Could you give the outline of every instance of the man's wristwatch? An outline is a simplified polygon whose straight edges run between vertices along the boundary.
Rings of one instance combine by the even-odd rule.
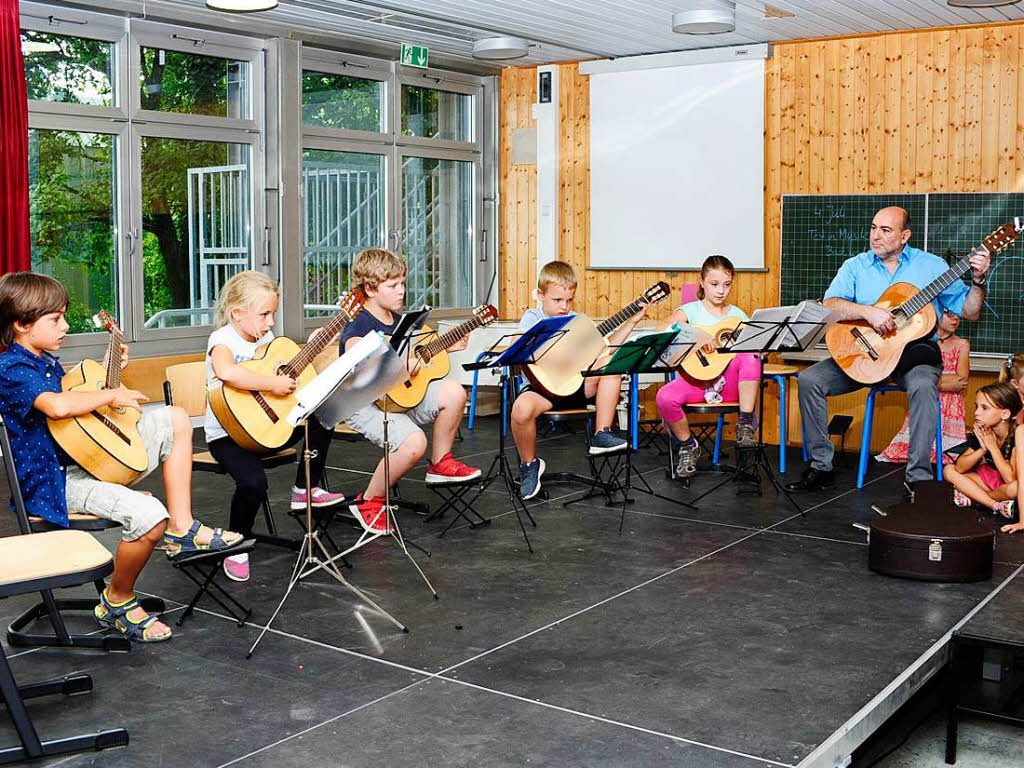
[[[972,275],[972,280],[971,278],[972,285],[984,288],[987,280],[987,275],[983,276],[980,280]]]

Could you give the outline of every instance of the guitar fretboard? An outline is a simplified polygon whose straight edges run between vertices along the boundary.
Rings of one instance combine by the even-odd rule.
[[[598,326],[598,330],[601,336],[606,336],[635,314],[639,312],[644,303],[643,298],[638,298],[614,315],[601,322]]]
[[[352,320],[343,309],[328,323],[322,327],[321,331],[314,340],[306,344],[302,351],[286,364],[281,373],[294,379],[310,365],[315,358],[330,344],[333,338]]]
[[[421,355],[425,353],[430,358],[447,349],[473,330],[488,324],[490,320],[484,321],[479,316],[474,317],[454,327],[445,333],[438,336],[429,342],[417,348],[417,354]]]
[[[908,318],[929,304],[947,288],[962,277],[970,268],[970,256],[965,256],[912,297],[902,304],[901,308]]]
[[[114,389],[119,387],[121,382],[121,370],[123,335],[119,327],[115,324],[111,324],[109,329],[110,333],[110,338],[108,342],[105,388],[109,389]]]

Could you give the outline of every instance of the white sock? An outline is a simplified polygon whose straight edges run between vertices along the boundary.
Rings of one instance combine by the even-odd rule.
[[[229,556],[227,559],[237,564],[247,564],[249,561],[249,556],[247,552],[242,554],[233,556]]]

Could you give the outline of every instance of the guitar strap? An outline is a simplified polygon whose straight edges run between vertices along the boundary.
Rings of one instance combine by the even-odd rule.
[[[911,369],[920,365],[927,365],[941,368],[942,362],[941,352],[937,343],[930,339],[918,339],[908,344],[904,349],[896,368],[895,373],[901,376],[905,374]]]

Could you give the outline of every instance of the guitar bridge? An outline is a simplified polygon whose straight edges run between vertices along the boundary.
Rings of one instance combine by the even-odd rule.
[[[851,332],[857,343],[873,361],[877,361],[879,359],[879,355],[874,349],[860,330],[861,329],[854,327]]]

